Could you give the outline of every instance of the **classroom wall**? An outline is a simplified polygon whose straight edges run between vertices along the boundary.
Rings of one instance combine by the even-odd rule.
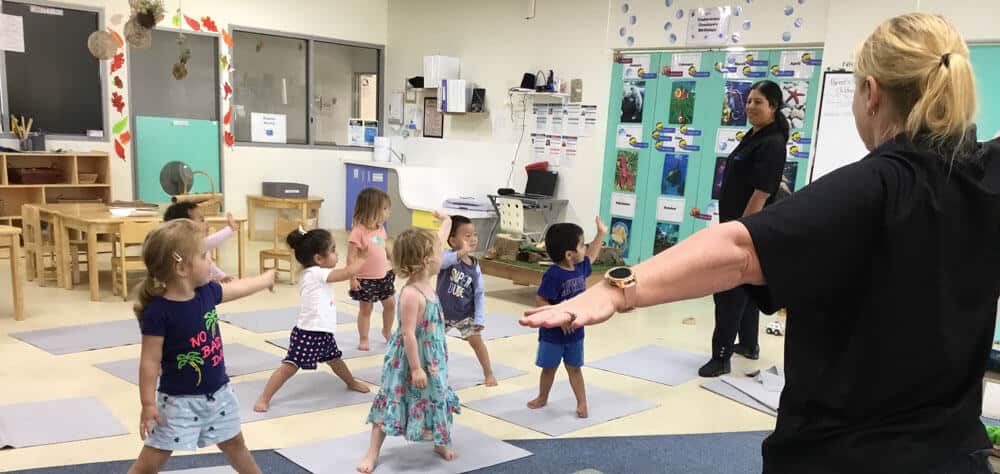
[[[387,0],[296,0],[292,2],[278,2],[263,0],[214,0],[210,2],[183,2],[184,13],[194,18],[211,15],[220,29],[234,25],[385,45],[387,38]],[[340,227],[343,219],[344,168],[340,160],[345,157],[369,157],[369,151],[355,151],[238,146],[224,151],[223,158],[226,208],[238,215],[246,215],[246,194],[260,194],[262,180],[294,181],[309,184],[311,193],[328,199],[321,211],[321,219],[324,226]],[[114,199],[132,199],[132,162],[112,158],[113,194]],[[121,0],[59,0],[65,6],[80,5],[104,8],[106,21],[116,14],[128,15],[128,2]],[[114,156],[113,142],[75,141],[50,141],[47,147],[74,150],[102,150]],[[169,25],[170,19],[180,3],[176,0],[166,0],[167,17],[161,25]],[[15,140],[1,140],[2,145],[16,147]],[[127,64],[122,79],[127,81]],[[267,214],[262,214],[261,219],[267,219]],[[133,158],[129,150],[128,161]]]

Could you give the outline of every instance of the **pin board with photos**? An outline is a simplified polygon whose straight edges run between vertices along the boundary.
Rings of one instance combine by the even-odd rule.
[[[822,51],[817,49],[792,50],[696,51],[624,54],[618,56],[613,66],[600,215],[609,223],[609,245],[622,249],[629,264],[641,261],[672,246],[717,219],[717,200],[726,158],[750,129],[746,114],[746,100],[753,82],[768,79],[778,83],[783,92],[782,112],[789,118],[792,132],[787,149],[785,175],[789,185],[794,189],[804,184],[808,172]]]

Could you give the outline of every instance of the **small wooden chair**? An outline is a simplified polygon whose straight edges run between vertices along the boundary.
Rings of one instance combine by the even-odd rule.
[[[112,248],[112,285],[114,295],[121,295],[124,300],[128,300],[128,271],[146,269],[141,255],[129,255],[128,248],[141,247],[147,235],[161,223],[157,221],[143,222],[135,222],[127,221],[121,224],[120,233],[115,237]]]
[[[56,249],[54,239],[54,235],[51,229],[47,232],[43,231],[41,223],[40,212],[34,206],[22,206],[22,227],[25,255],[27,281],[37,279],[40,286],[45,286],[46,280],[58,281]],[[79,247],[72,241],[70,247],[71,268],[74,275],[79,275]]]
[[[276,218],[274,226],[274,237],[273,248],[260,251],[260,259],[259,266],[261,273],[272,268],[278,273],[288,273],[290,278],[290,283],[294,285],[297,281],[296,271],[297,263],[294,255],[294,251],[287,246],[286,239],[289,233],[297,229],[303,224],[301,220],[289,220],[282,218]],[[288,262],[288,269],[281,268],[280,261]],[[266,266],[268,261],[273,261],[273,266]]]

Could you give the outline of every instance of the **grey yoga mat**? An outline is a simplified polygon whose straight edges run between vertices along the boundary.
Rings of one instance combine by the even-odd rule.
[[[638,378],[670,386],[675,386],[694,379],[698,377],[698,369],[708,360],[709,356],[656,345],[647,345],[636,349],[592,362],[588,362],[589,367]]]
[[[454,390],[459,390],[483,384],[484,380],[482,368],[477,358],[453,352],[449,354],[449,386]],[[354,377],[376,385],[380,385],[383,365],[379,364],[373,367],[369,367],[353,371]],[[495,377],[498,381],[526,374],[528,372],[493,362],[492,366]]]
[[[374,398],[373,392],[363,393],[352,391],[346,388],[345,384],[325,367],[321,367],[318,372],[307,372],[301,371],[287,381],[271,400],[270,409],[265,413],[258,413],[253,410],[255,402],[263,390],[268,379],[261,379],[231,384],[240,403],[240,416],[243,423],[282,417],[371,402]]]
[[[763,404],[723,381],[717,379],[708,381],[702,384],[701,387],[707,390],[746,406],[772,416],[776,416],[778,412]]]
[[[278,368],[283,357],[236,343],[225,345],[224,350],[226,371],[229,376],[234,377]],[[139,385],[139,359],[135,358],[96,364],[95,367],[133,384]]]
[[[455,424],[451,432],[452,448],[458,456],[453,461],[446,461],[434,453],[432,442],[409,442],[400,437],[386,437],[374,472],[380,474],[406,473],[423,474],[439,474],[468,472],[533,455],[527,451],[474,430]],[[366,431],[361,433],[278,450],[279,454],[309,471],[318,474],[341,474],[356,473],[355,469],[369,446],[370,432]]]
[[[501,313],[485,315],[485,327],[481,334],[482,338],[487,341],[515,336],[538,333],[537,329],[521,326],[517,317]],[[455,329],[451,329],[448,333],[448,335],[458,338],[459,331]]]
[[[297,323],[299,311],[299,307],[287,307],[226,314],[219,315],[221,320],[256,333],[267,333],[281,331],[290,331]],[[337,315],[337,324],[344,324],[356,322],[356,316],[338,310]]]
[[[7,405],[0,406],[0,448],[11,447],[18,448],[45,445],[129,434],[124,425],[115,418],[102,402],[92,397],[85,397]]]
[[[137,319],[132,319],[90,324],[60,327],[49,329],[10,333],[10,336],[20,340],[52,354],[57,355],[136,344],[141,343],[141,335]]]
[[[581,419],[576,414],[577,403],[569,383],[565,380],[554,383],[546,406],[538,409],[529,409],[525,404],[538,395],[538,388],[533,388],[489,398],[463,403],[466,407],[533,430],[553,436],[563,435],[612,420],[654,408],[657,404],[591,385],[586,386],[589,413],[589,417]]]

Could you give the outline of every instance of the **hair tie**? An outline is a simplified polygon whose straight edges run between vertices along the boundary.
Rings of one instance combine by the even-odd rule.
[[[304,227],[300,224],[297,229],[300,235],[304,235],[308,232],[303,228]]]
[[[175,261],[179,263],[183,261],[183,260],[182,256],[178,253],[177,252],[173,252],[172,255]]]
[[[950,53],[946,53],[942,55],[940,60],[940,64],[946,67],[946,68],[950,66]]]

